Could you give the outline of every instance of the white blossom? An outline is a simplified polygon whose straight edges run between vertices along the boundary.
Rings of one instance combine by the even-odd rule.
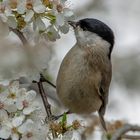
[[[19,1],[15,0],[9,1],[11,0],[4,0],[8,2],[1,2],[1,8],[4,7],[3,10],[1,10],[0,15],[0,16],[4,22],[6,22],[8,25],[9,26],[13,28],[19,28],[20,30],[27,29],[25,28],[29,26],[27,25],[33,25],[33,27],[34,31],[38,31],[40,33],[46,33],[43,35],[47,34],[47,39],[49,39],[51,41],[55,41],[60,38],[60,33],[64,33],[64,34],[68,33],[69,29],[68,21],[74,19],[74,15],[72,11],[67,7],[66,2],[68,0],[51,0],[47,2],[50,3],[51,7],[45,4],[45,2],[41,0],[21,0]],[[50,23],[51,24],[46,25],[46,21]],[[21,18],[16,18],[19,17]]]
[[[15,127],[16,118],[13,118],[15,119],[14,124],[12,120],[12,119],[8,119],[8,120],[4,122],[6,123],[3,123],[0,129],[0,138],[6,139],[10,137],[11,137],[12,140],[19,140],[19,136],[18,129],[19,125],[18,125]]]
[[[19,140],[22,136],[22,140],[26,139],[27,140],[34,140],[38,139],[45,140],[47,133],[46,134],[47,127],[44,125],[43,124],[41,119],[43,119],[44,120],[46,115],[45,115],[41,117],[39,116],[40,114],[34,112],[42,112],[41,109],[40,105],[37,99],[36,98],[36,92],[32,90],[27,91],[25,88],[20,88],[19,86],[19,82],[17,81],[12,81],[9,86],[1,86],[0,99],[0,138],[6,139],[10,138],[13,140]],[[14,104],[16,109],[15,111],[6,110],[8,109],[4,107],[8,101],[9,104],[9,102]]]
[[[18,3],[17,7],[17,11],[19,14],[23,14],[26,13],[25,16],[25,20],[26,22],[30,22],[32,19],[35,13],[39,13],[37,14],[45,12],[46,9],[44,5],[43,5],[41,0],[36,0],[30,1],[26,0],[28,1],[24,0],[22,0],[22,1]],[[28,5],[29,3],[31,7],[28,7]]]
[[[18,109],[21,110],[22,109],[23,110],[23,114],[28,115],[34,111],[40,109],[40,106],[38,102],[36,100],[35,102],[36,92],[32,90],[31,90],[27,92],[25,92],[25,93],[22,97],[21,95],[19,99],[18,99],[16,104]]]
[[[18,130],[22,135],[22,136],[21,140],[45,140],[47,135],[47,130],[45,126],[40,124],[41,123],[35,122],[31,121],[33,120],[28,119],[23,125],[18,128]]]
[[[5,89],[4,91],[0,93],[0,110],[4,109],[5,110],[9,112],[9,113],[14,112],[17,110],[15,103],[15,98],[16,98],[14,93],[10,93],[9,90]]]

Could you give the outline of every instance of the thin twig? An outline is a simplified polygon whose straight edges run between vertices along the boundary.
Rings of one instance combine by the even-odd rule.
[[[42,82],[46,82],[52,86],[52,87],[56,88],[56,85],[55,85],[48,80],[44,78],[44,77],[41,73],[40,78],[41,83]]]
[[[45,82],[52,86],[54,88],[56,88],[56,84],[55,86],[53,83],[46,79],[42,79],[44,80],[41,80],[41,82]]]
[[[43,77],[41,73],[40,82],[45,82],[52,86],[54,88],[56,88],[56,85],[55,85],[51,82]],[[37,81],[33,81],[33,83],[37,83]]]
[[[47,115],[49,119],[53,116],[52,115],[49,102],[48,101],[47,97],[42,84],[41,82],[38,82],[38,85],[39,91],[43,101]]]
[[[56,84],[55,86],[53,83],[46,79],[40,79],[40,83],[41,81],[42,83],[45,82],[52,86],[54,88],[56,88]],[[39,83],[37,81],[33,81],[33,83]]]
[[[45,92],[43,87],[42,82],[38,82],[38,86],[40,94],[42,98],[45,109],[47,114],[47,118],[49,122],[52,122],[53,120],[53,116],[51,111],[51,107],[48,101],[47,96]],[[52,134],[53,138],[56,138],[57,136],[56,132],[53,130],[52,129]]]
[[[129,136],[124,134],[130,131],[140,131],[140,126],[135,125],[125,124],[122,128],[118,129],[112,137],[112,139],[110,140],[118,140],[125,137],[125,136]],[[131,136],[132,138],[132,135]],[[134,136],[133,135],[133,137],[134,137]],[[128,137],[127,138],[128,140]],[[140,140],[140,137],[139,138]]]
[[[68,111],[63,113],[63,114],[57,116],[53,116],[53,120],[57,120],[62,117],[63,117],[65,113],[67,115],[72,113],[68,110]]]

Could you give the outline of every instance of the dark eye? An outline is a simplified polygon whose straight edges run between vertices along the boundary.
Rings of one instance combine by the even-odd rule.
[[[80,27],[84,30],[82,31],[87,31],[87,28],[83,26],[84,27]]]
[[[85,22],[80,22],[79,25],[81,28],[82,29],[84,30],[82,31],[88,31],[87,26]]]

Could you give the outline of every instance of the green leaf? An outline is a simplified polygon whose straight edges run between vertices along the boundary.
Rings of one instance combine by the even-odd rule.
[[[54,24],[56,20],[54,19],[53,19],[49,22],[52,24]]]
[[[67,114],[65,112],[64,114],[61,121],[61,125],[64,126],[67,124]]]
[[[106,133],[106,136],[107,140],[111,140],[112,136],[109,132],[107,135]]]
[[[56,18],[56,16],[50,13],[48,13],[45,15],[51,19],[51,20],[55,20]]]

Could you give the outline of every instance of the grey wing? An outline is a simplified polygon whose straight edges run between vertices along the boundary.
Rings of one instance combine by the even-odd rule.
[[[111,80],[112,74],[111,62],[109,62],[106,66],[105,68],[107,68],[103,71],[102,76],[102,80],[100,86],[100,90],[99,88],[100,95],[102,102],[102,104],[99,110],[99,114],[101,123],[104,129],[107,131],[106,126],[104,119],[104,117],[103,117],[105,113],[107,102],[108,104],[108,98],[109,88]]]

